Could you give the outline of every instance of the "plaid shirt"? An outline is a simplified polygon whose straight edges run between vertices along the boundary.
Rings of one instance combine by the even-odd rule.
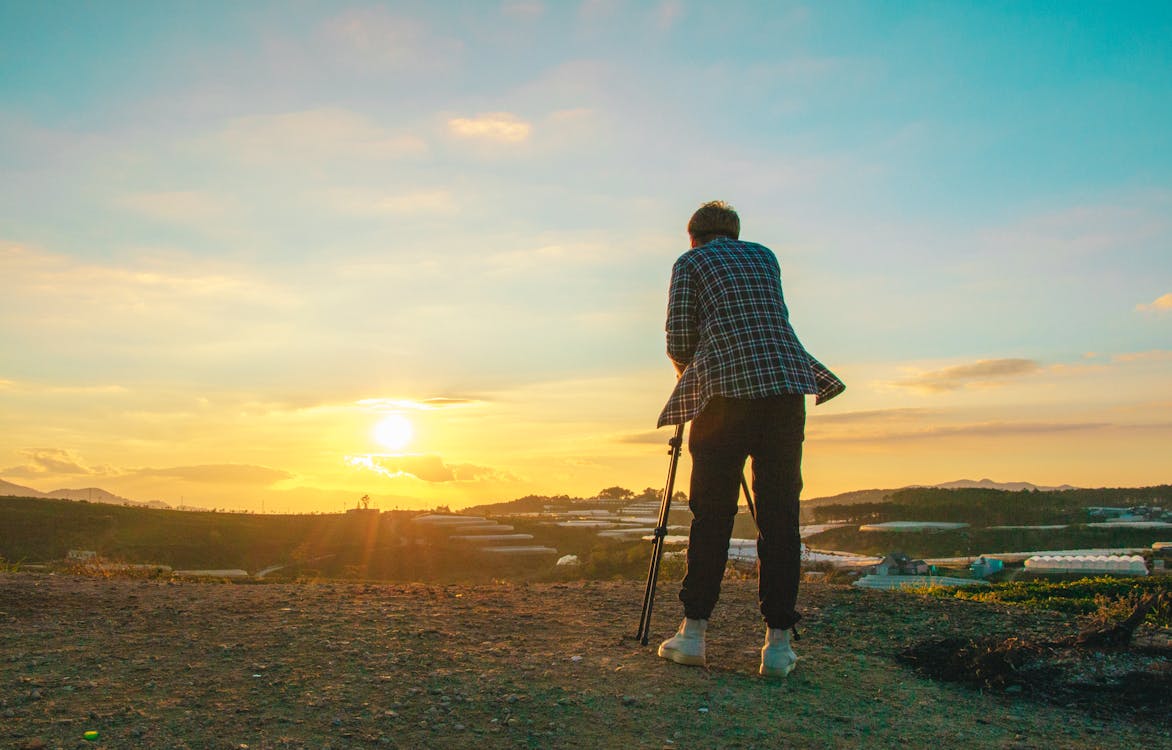
[[[761,245],[721,237],[682,255],[673,266],[666,327],[668,355],[682,373],[671,396],[658,419],[658,426],[681,424],[695,417],[714,395],[753,399],[788,393],[817,394],[816,404],[842,393],[846,386],[829,370],[805,351],[791,326],[782,293],[779,263],[772,251]]]

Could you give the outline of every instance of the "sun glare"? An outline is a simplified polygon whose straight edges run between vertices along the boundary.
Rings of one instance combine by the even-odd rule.
[[[389,450],[396,451],[401,450],[409,444],[413,436],[413,428],[411,422],[404,416],[400,414],[390,414],[381,420],[374,428],[373,434],[378,443]]]

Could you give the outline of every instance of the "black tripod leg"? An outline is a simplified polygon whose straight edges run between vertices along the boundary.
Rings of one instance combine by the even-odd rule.
[[[753,498],[750,489],[743,473],[741,474],[741,487],[744,493],[748,509],[756,524],[756,510]]]
[[[652,552],[643,602],[642,611],[636,638],[643,645],[647,645],[655,592],[667,528],[669,512],[679,458],[682,450],[684,424],[679,424],[674,436],[669,440],[669,452],[670,458],[667,478],[661,499],[661,507],[657,525],[654,531]]]

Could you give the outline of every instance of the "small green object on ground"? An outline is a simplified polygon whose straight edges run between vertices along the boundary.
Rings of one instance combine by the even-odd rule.
[[[95,730],[89,730],[85,731],[83,736],[85,740],[90,741],[96,741],[99,736],[99,732]]]

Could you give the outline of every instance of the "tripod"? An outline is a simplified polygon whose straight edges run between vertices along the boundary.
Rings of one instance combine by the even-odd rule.
[[[669,441],[669,465],[666,483],[661,498],[661,506],[657,525],[653,532],[652,551],[639,626],[635,637],[643,646],[648,645],[650,625],[655,593],[667,530],[667,525],[675,479],[683,442],[684,424],[680,423],[677,427],[675,434]],[[756,522],[755,505],[748,485],[742,472],[741,487],[745,495],[749,511]]]

